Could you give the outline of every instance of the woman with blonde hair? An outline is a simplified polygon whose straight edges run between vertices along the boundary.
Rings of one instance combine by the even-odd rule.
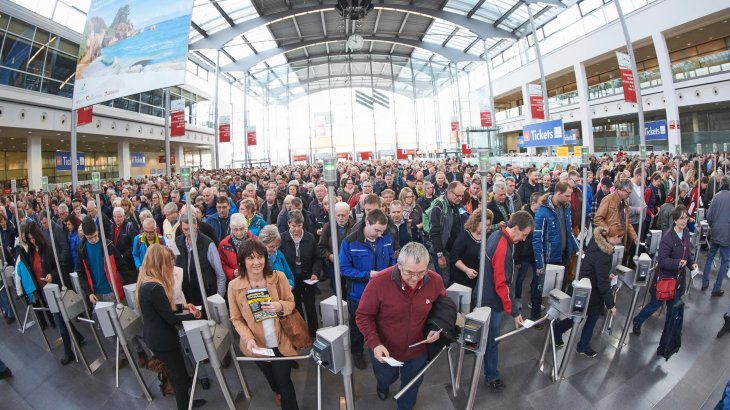
[[[124,210],[126,220],[127,218],[131,222],[135,230],[139,231],[141,228],[141,224],[135,213],[133,203],[127,198],[123,198],[121,201],[121,206]]]
[[[171,250],[164,245],[154,244],[148,248],[143,262],[140,268],[136,293],[137,303],[144,321],[143,337],[147,345],[156,357],[162,361],[165,365],[175,392],[177,406],[178,410],[187,409],[189,400],[189,394],[188,390],[191,380],[187,372],[183,356],[179,346],[180,341],[176,327],[186,320],[200,319],[202,315],[191,303],[184,306],[175,304],[174,291],[174,256]],[[194,400],[193,407],[199,407],[205,404],[205,400]]]

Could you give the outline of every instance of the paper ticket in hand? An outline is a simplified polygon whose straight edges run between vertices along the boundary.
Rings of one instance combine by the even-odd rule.
[[[525,319],[523,322],[523,327],[526,328],[531,328],[535,323],[535,322],[529,319]]]
[[[309,280],[304,280],[303,282],[309,285],[314,285],[318,283],[320,281],[316,279],[311,279]]]
[[[263,356],[275,357],[275,354],[272,349],[264,348],[258,348],[258,347],[252,349],[252,353]]]
[[[386,363],[393,367],[399,367],[403,366],[403,362],[401,362],[391,357],[384,357],[383,359],[385,362]]]
[[[695,269],[691,271],[691,277],[693,278],[701,274],[702,273],[699,269]]]

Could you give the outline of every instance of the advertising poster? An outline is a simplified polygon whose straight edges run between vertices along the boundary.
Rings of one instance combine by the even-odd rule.
[[[528,88],[530,103],[531,117],[534,119],[545,119],[544,108],[543,94],[541,85],[537,84],[528,84]]]
[[[616,52],[621,78],[624,95],[624,101],[627,102],[636,103],[637,101],[635,82],[632,71],[630,58],[628,54]]]
[[[183,84],[185,79],[189,34],[193,0],[125,0],[92,0],[81,41],[75,79],[73,102],[74,109],[145,91]]]
[[[522,147],[536,147],[559,146],[564,144],[563,129],[563,121],[561,119],[526,125],[523,128],[523,142]]]
[[[134,153],[130,153],[131,165],[131,167],[139,168],[140,167],[144,167],[146,166],[146,162],[144,153],[140,152],[132,152]]]
[[[247,145],[250,146],[255,146],[257,145],[257,141],[256,126],[254,125],[252,126],[248,126],[246,130],[247,141]]]
[[[91,123],[93,118],[93,107],[92,105],[77,110],[77,125],[79,126]]]
[[[70,152],[66,151],[55,151],[55,171],[71,171],[72,167],[71,162],[71,156]],[[77,170],[85,171],[85,153],[81,152],[77,152]]]
[[[170,106],[170,137],[180,137],[185,136],[185,99],[179,99],[171,101]]]
[[[219,127],[219,143],[226,143],[230,142],[230,135],[231,137],[230,130],[231,130],[230,125],[230,116],[220,116]]]

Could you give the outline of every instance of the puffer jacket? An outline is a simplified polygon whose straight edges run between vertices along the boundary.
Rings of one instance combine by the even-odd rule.
[[[504,227],[499,231],[495,232],[488,237],[486,245],[486,255],[491,255],[485,266],[484,283],[482,297],[482,304],[498,312],[506,312],[514,317],[519,314],[517,305],[512,303],[511,286],[510,287],[514,271],[514,242]]]
[[[560,245],[561,243],[561,237],[558,214],[559,210],[553,205],[553,195],[549,195],[544,203],[538,210],[535,215],[535,227],[532,240],[534,256],[537,269],[543,269],[547,263],[558,264],[562,264],[565,259],[578,250],[578,246],[576,238],[574,237],[571,225],[571,208],[568,206],[563,209],[565,222],[566,248],[565,253],[561,253]]]
[[[579,278],[587,278],[590,280],[592,289],[588,305],[589,313],[602,313],[604,309],[609,309],[613,308],[615,304],[611,288],[610,271],[615,246],[608,242],[604,236],[606,229],[602,227],[596,227],[594,231],[593,236],[586,249],[581,264],[580,274]]]
[[[341,274],[348,279],[349,289],[349,297],[348,301],[355,302],[359,302],[364,290],[370,279],[370,271],[381,271],[396,264],[392,240],[391,235],[385,235],[377,239],[375,253],[366,242],[363,223],[360,228],[347,236],[340,246],[339,258],[341,269]]]

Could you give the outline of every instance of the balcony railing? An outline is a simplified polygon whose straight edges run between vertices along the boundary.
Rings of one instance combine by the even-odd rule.
[[[578,95],[578,90],[557,95],[548,99],[549,107],[554,108],[566,106],[574,104],[577,104],[579,100]]]
[[[523,115],[523,106],[519,106],[510,109],[496,112],[495,117],[497,121],[502,121],[510,119],[519,117]]]
[[[606,97],[623,94],[622,83],[620,79],[614,79],[588,87],[589,95],[589,100],[593,100]],[[658,86],[662,84],[660,73],[658,67],[650,70],[644,71],[639,73],[640,84],[642,89]]]
[[[724,50],[716,53],[695,57],[682,61],[674,63],[672,65],[673,76],[676,81],[680,81],[717,74],[725,72],[730,72],[730,50]]]

